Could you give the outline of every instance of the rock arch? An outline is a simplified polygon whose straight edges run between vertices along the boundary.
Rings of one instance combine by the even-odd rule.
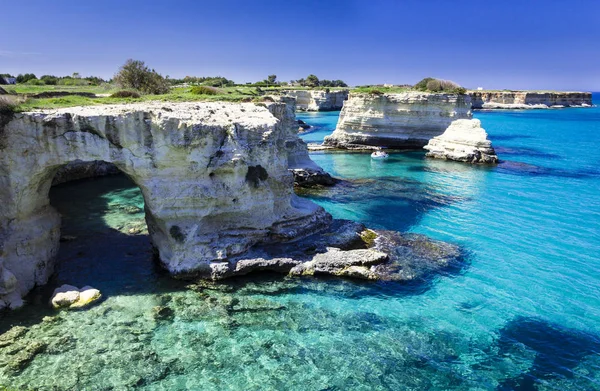
[[[288,160],[286,145],[296,131],[290,124],[290,109],[283,103],[271,103],[267,105],[215,103],[155,103],[111,106],[92,106],[33,113],[16,114],[0,122],[0,301],[0,306],[19,306],[21,297],[36,285],[44,284],[52,272],[60,234],[60,216],[49,204],[48,193],[55,173],[70,162],[99,160],[111,163],[131,178],[142,191],[146,207],[146,218],[153,245],[157,248],[162,265],[173,274],[182,275],[190,274],[209,275],[214,262],[243,252],[258,242],[283,241],[302,236],[325,224],[330,218],[320,207],[293,194],[293,177],[287,170]]]

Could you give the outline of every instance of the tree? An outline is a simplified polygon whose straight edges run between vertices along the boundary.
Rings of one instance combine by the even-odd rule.
[[[143,61],[129,59],[119,70],[119,72],[114,76],[114,80],[119,87],[122,88],[136,89],[146,94],[163,94],[169,92],[169,84],[164,78],[153,69],[148,68]]]
[[[318,77],[313,74],[310,74],[306,79],[306,85],[310,87],[318,87],[319,85],[319,81]]]
[[[19,74],[16,79],[17,83],[25,83],[33,79],[37,79],[36,75],[31,73],[27,73],[25,74]]]
[[[267,78],[267,83],[270,84],[275,84],[276,82],[277,76],[273,74],[274,75],[269,75]]]
[[[58,82],[58,77],[51,75],[44,75],[40,77],[40,80],[44,82],[44,84],[49,85],[56,85]]]

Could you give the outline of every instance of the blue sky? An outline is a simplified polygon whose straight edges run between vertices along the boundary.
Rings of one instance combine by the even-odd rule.
[[[257,81],[274,72],[282,80],[297,79],[313,73],[321,78],[346,80],[349,84],[414,83],[426,75],[453,80],[467,87],[527,89],[563,89],[600,90],[600,0],[528,0],[512,1],[422,0],[418,1],[354,0],[293,1],[281,0],[155,1],[99,0],[55,1],[0,0],[3,15],[0,19],[0,73],[70,74],[74,72],[110,78],[127,58],[141,59],[161,73],[172,77],[222,75],[238,82]]]

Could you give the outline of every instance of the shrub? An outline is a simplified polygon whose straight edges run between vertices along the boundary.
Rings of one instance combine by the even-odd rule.
[[[42,86],[46,84],[43,80],[37,79],[30,79],[24,84],[31,85]]]
[[[118,73],[114,77],[115,83],[120,87],[126,89],[134,89],[146,94],[166,94],[169,90],[169,84],[167,80],[153,69],[148,68],[143,61],[129,59],[120,69]]]
[[[201,95],[217,95],[218,91],[217,89],[213,87],[203,86],[196,86],[192,87],[191,92],[192,94]]]
[[[452,81],[432,78],[424,78],[416,84],[413,88],[420,91],[427,92],[444,92],[458,94],[464,94],[467,90]]]
[[[47,85],[57,85],[59,79],[58,78],[58,77],[50,75],[44,75],[40,77],[40,80],[44,82]]]
[[[442,85],[440,80],[439,80],[433,79],[435,80],[430,80],[426,85],[426,89],[427,91],[438,92],[442,91]]]
[[[382,95],[385,93],[380,90],[376,89],[372,89],[368,91],[369,94],[374,95]]]
[[[111,95],[112,98],[141,98],[141,96],[138,92],[134,91],[126,90],[121,90],[116,92]]]
[[[413,88],[417,90],[423,91],[427,91],[427,84],[431,81],[436,79],[429,77],[427,77],[423,79],[416,84],[415,84]]]

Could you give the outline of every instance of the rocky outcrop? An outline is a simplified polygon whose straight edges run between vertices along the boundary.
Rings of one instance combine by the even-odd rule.
[[[284,126],[292,129],[287,135],[285,142],[285,148],[287,152],[288,160],[288,168],[292,173],[294,177],[294,185],[299,187],[332,186],[339,181],[332,177],[319,166],[313,162],[308,153],[307,145],[303,140],[298,137],[298,122],[295,117],[296,105],[295,99],[288,97],[281,97],[280,101],[286,104],[285,110],[281,110],[279,106],[270,106],[270,109],[274,116],[281,120]]]
[[[0,307],[20,305],[22,296],[36,285],[44,284],[52,272],[60,235],[60,215],[49,205],[48,191],[57,172],[67,164],[78,161],[101,161],[112,163],[139,186],[144,197],[148,230],[162,265],[174,275],[211,275],[211,264],[243,253],[255,244],[286,241],[317,232],[328,224],[330,217],[323,209],[311,202],[293,195],[293,175],[287,170],[289,158],[300,160],[299,148],[291,147],[286,150],[287,142],[296,139],[297,128],[285,122],[293,118],[286,103],[253,104],[152,102],[148,103],[107,106],[93,106],[14,114],[0,122],[0,228]]]
[[[341,110],[346,99],[348,99],[348,90],[337,90],[328,92],[325,90],[291,90],[285,92],[285,95],[296,99],[297,110],[304,111],[332,111]]]
[[[455,245],[432,240],[423,235],[413,234],[402,234],[391,231],[374,231],[366,229],[362,224],[345,220],[334,220],[327,229],[298,241],[257,246],[241,256],[231,258],[218,264],[214,262],[210,278],[217,280],[234,275],[241,275],[257,271],[270,271],[288,274],[294,276],[331,275],[362,279],[400,281],[405,282],[425,279],[429,275],[433,275],[449,267],[460,266],[462,256],[459,248]]]
[[[426,155],[428,157],[472,163],[498,163],[498,158],[490,142],[487,137],[487,134],[481,126],[481,122],[477,119],[465,120],[465,119],[453,121],[442,135],[434,137],[424,148],[428,151]]]
[[[592,94],[589,92],[554,92],[532,91],[470,91],[467,93],[471,96],[472,106],[473,109],[539,109],[573,107],[592,107]]]
[[[325,138],[324,145],[338,148],[357,149],[380,146],[403,149],[421,148],[427,144],[433,137],[441,135],[452,122],[458,119],[468,119],[472,118],[470,97],[465,95],[427,93],[410,91],[404,93],[379,95],[359,93],[351,93],[341,112],[337,126],[333,134]]]

